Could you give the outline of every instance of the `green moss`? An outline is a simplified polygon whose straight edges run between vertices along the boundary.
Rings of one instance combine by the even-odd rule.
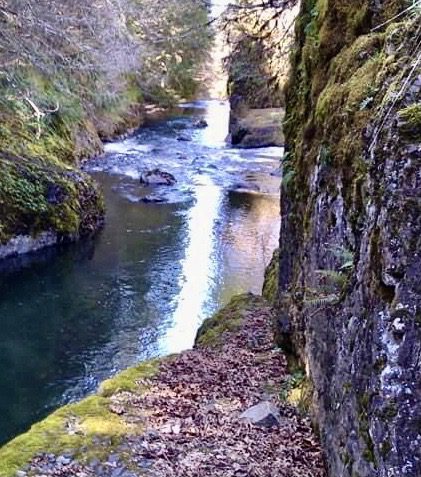
[[[64,406],[39,423],[35,424],[28,432],[16,438],[0,449],[0,477],[11,477],[35,456],[40,453],[47,452],[55,454],[68,453],[74,454],[83,462],[89,461],[94,457],[100,457],[104,454],[108,455],[113,448],[119,445],[123,436],[137,434],[142,431],[138,424],[135,426],[127,423],[120,417],[110,411],[110,397],[122,391],[139,391],[138,380],[152,377],[159,371],[159,360],[153,360],[139,365],[121,373],[102,384],[98,395],[89,397],[76,404]]]
[[[222,309],[210,318],[206,319],[198,330],[195,343],[196,346],[216,346],[223,343],[222,337],[224,333],[234,331],[240,328],[246,313],[254,309],[263,305],[267,305],[266,301],[260,297],[250,294],[245,294],[234,297],[227,306]]]
[[[2,172],[0,183],[0,243],[5,242],[15,235],[20,234],[26,234],[36,236],[40,231],[51,230],[62,236],[72,236],[83,235],[85,226],[88,228],[96,224],[87,223],[90,219],[95,220],[95,216],[99,221],[103,213],[104,206],[99,193],[94,183],[88,176],[58,162],[0,153],[0,168]]]
[[[400,122],[399,127],[402,133],[415,137],[421,137],[421,103],[417,103],[400,110],[398,114]]]
[[[369,407],[373,396],[366,392],[358,396],[357,400],[358,404],[358,418],[359,434],[365,446],[365,448],[362,454],[365,459],[376,467],[377,463],[374,451],[374,443],[372,439],[370,434],[369,415]]]
[[[130,392],[136,391],[139,387],[138,380],[143,379],[150,378],[157,374],[161,360],[153,360],[149,361],[143,362],[138,365],[120,373],[114,378],[104,381],[99,388],[99,394],[104,397],[109,397],[114,394],[125,391]]]
[[[37,454],[46,451],[53,453],[73,452],[77,449],[92,447],[92,438],[111,437],[115,440],[128,431],[127,425],[116,415],[110,412],[108,408],[108,399],[94,396],[86,399],[80,403],[62,408],[31,428],[27,433],[18,437],[0,449],[0,476],[5,477],[12,476],[33,457]]]
[[[280,399],[285,401],[294,406],[305,415],[309,413],[312,405],[313,393],[314,388],[311,379],[305,375],[305,372],[300,368],[294,370],[290,376],[284,381],[280,394]]]
[[[279,285],[279,249],[276,249],[269,265],[266,269],[262,293],[263,297],[271,303],[275,304],[277,300]]]
[[[316,107],[316,118],[319,125],[321,125],[329,119],[331,121],[340,114],[345,117],[363,109],[370,104],[368,100],[372,101],[376,93],[376,86],[381,81],[385,58],[382,54],[376,54],[356,68],[355,65],[346,70],[343,65],[349,63],[354,56],[355,52],[361,53],[361,49],[357,48],[351,53],[347,52],[340,55],[335,63],[341,65],[336,72],[336,74],[324,90],[318,99]],[[369,42],[362,42],[363,52],[368,44],[372,46],[375,42],[371,37]],[[326,126],[329,127],[330,121]]]

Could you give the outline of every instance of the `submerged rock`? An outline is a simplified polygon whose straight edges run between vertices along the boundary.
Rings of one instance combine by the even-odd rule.
[[[157,168],[156,169],[142,173],[140,177],[140,183],[143,185],[165,185],[169,186],[174,185],[177,181],[175,177],[170,173],[161,170]]]
[[[184,135],[181,135],[177,136],[177,141],[184,142],[189,142],[193,140],[188,136],[183,134]]]

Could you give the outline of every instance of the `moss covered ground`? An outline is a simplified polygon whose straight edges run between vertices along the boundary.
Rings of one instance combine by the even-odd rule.
[[[150,378],[156,374],[159,368],[159,361],[149,361],[121,373],[115,377],[102,383],[98,393],[85,399],[78,403],[64,406],[42,421],[36,424],[26,433],[16,438],[0,449],[0,477],[11,477],[34,457],[39,454],[45,452],[56,454],[71,453],[79,457],[84,461],[94,458],[99,458],[112,452],[113,448],[120,443],[122,436],[141,432],[141,428],[132,426],[126,422],[117,414],[110,411],[111,397],[115,394],[125,391],[136,392],[145,389],[139,384],[143,379]]]

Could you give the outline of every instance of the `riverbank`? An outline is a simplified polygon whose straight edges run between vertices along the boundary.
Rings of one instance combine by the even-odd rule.
[[[82,160],[91,158],[103,152],[103,142],[131,131],[143,124],[145,116],[142,104],[136,102],[131,104],[127,103],[125,111],[115,110],[96,117],[95,121],[86,118],[82,122],[70,123],[68,118],[64,118],[64,129],[53,129],[38,139],[34,137],[25,142],[19,142],[19,130],[9,130],[9,144],[3,143],[0,153],[0,166],[3,173],[0,183],[0,259],[31,252],[66,241],[74,241],[82,237],[92,235],[102,227],[104,219],[104,205],[101,192],[89,176],[80,171],[79,165]],[[11,137],[17,133],[14,145]],[[8,128],[7,120],[2,131]],[[59,117],[50,120],[62,121]]]
[[[139,0],[138,5],[113,1],[97,6],[71,4],[63,6],[62,2],[52,1],[47,6],[39,2],[31,8],[17,10],[0,8],[0,16],[5,40],[0,59],[2,65],[0,91],[0,170],[0,259],[33,251],[93,234],[102,227],[104,216],[104,205],[101,192],[89,176],[80,172],[80,161],[103,153],[103,142],[134,130],[143,123],[148,104],[171,107],[181,99],[196,96],[199,84],[197,76],[206,58],[206,50],[211,41],[211,33],[207,25],[208,11],[205,6],[189,0],[180,5],[174,1],[161,3]],[[194,26],[201,25],[193,35],[185,35]],[[158,18],[158,22],[149,22],[148,18]]]
[[[264,299],[253,295],[243,295],[234,299],[227,307],[205,322],[199,331],[194,349],[172,356],[140,364],[103,383],[98,393],[80,402],[60,409],[26,433],[0,449],[0,477],[96,475],[128,477],[139,475],[199,475],[204,472],[214,476],[268,475],[301,476],[324,476],[320,447],[307,419],[279,397],[288,379],[285,356],[275,347],[272,332],[273,310]],[[242,417],[243,413],[260,402],[266,409],[260,417],[255,409]]]

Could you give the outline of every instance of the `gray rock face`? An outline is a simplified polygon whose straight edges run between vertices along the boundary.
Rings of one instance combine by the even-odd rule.
[[[283,109],[279,108],[269,108],[267,109],[260,109],[232,110],[230,120],[230,129],[231,143],[237,147],[244,148],[253,148],[277,146],[284,146],[284,139],[282,131],[282,120],[284,113]]]
[[[303,81],[297,68],[288,101],[287,119],[297,120],[286,135],[291,148],[293,183],[282,187],[282,221],[280,243],[279,284],[282,307],[279,312],[280,335],[288,335],[308,370],[314,385],[314,414],[319,423],[331,477],[419,477],[421,473],[421,202],[421,130],[402,126],[403,112],[421,103],[420,66],[408,76],[415,63],[402,52],[411,51],[415,26],[409,23],[401,28],[398,46],[403,57],[395,57],[397,69],[389,71],[377,90],[374,106],[357,122],[358,112],[348,116],[346,111],[331,108],[324,122],[304,126],[311,113],[299,102],[297,91],[304,91]],[[395,103],[388,100],[392,95],[390,86],[402,70],[408,78],[407,87]],[[381,15],[372,19],[374,24],[381,22],[383,11],[379,3],[367,0],[366,5]],[[388,39],[379,38],[376,48],[381,52],[395,41],[390,31]],[[334,70],[319,64],[314,71],[329,71],[329,87],[335,86]],[[342,150],[336,146],[345,137],[350,139]],[[325,97],[328,105],[334,104],[335,97]],[[333,2],[327,14],[336,15]],[[343,12],[334,19],[347,21]],[[382,100],[387,106],[388,114],[382,112]],[[357,153],[351,148],[356,144],[362,144]],[[349,72],[339,81],[347,81]],[[317,98],[311,98],[311,104],[317,104]],[[337,57],[334,64],[341,65]],[[418,120],[413,116],[412,125]]]
[[[28,235],[20,235],[13,238],[7,243],[3,245],[0,245],[0,259],[36,251],[56,244],[58,240],[57,234],[53,232],[42,232],[36,237],[32,237]]]
[[[159,169],[153,169],[155,170],[144,172],[142,173],[140,179],[140,183],[144,185],[154,185],[152,186],[163,185],[170,186],[175,184],[177,182],[174,176],[168,172],[162,171]]]
[[[269,427],[278,426],[281,422],[281,421],[278,409],[272,403],[268,401],[264,401],[250,408],[243,413],[240,417],[240,421],[251,424],[264,427]]]

